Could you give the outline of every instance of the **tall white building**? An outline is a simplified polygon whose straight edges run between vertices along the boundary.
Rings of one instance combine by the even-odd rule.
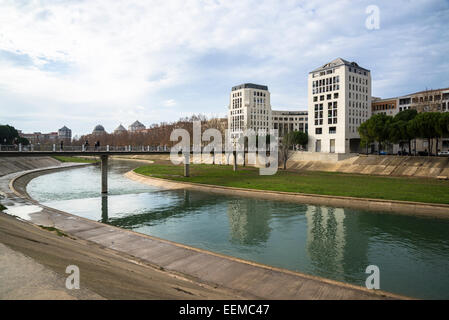
[[[360,67],[357,63],[338,58],[310,72],[308,78],[308,116],[309,151],[316,152],[339,153],[345,153],[360,152],[360,137],[357,130],[359,126],[371,116],[371,81],[370,70]]]
[[[258,132],[264,132],[269,133],[269,130],[272,129],[272,119],[270,99],[270,93],[267,86],[248,83],[247,83],[236,86],[233,87],[230,95],[230,99],[228,117],[228,124],[230,131],[231,139],[240,137],[248,129],[252,129]]]

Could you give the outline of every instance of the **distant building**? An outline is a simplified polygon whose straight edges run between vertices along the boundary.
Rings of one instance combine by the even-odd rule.
[[[39,132],[29,133],[24,133],[20,132],[18,136],[25,138],[32,144],[38,144],[53,143],[57,142],[58,138],[58,132],[44,133]]]
[[[121,124],[114,130],[114,134],[118,134],[123,133],[128,131],[123,126],[122,124]]]
[[[72,136],[72,132],[71,129],[67,128],[68,127],[64,126],[62,128],[58,130],[58,139],[60,140],[71,141]]]
[[[92,134],[97,135],[105,134],[106,132],[103,126],[99,124],[100,125],[95,126],[94,130],[93,130]]]
[[[278,130],[279,137],[283,137],[287,133],[294,131],[299,131],[307,133],[308,131],[308,111],[284,111],[272,110],[272,120],[273,128]]]
[[[131,132],[137,132],[143,130],[147,129],[146,128],[145,125],[144,125],[140,122],[136,120],[135,122],[128,127],[128,130]]]
[[[393,116],[402,111],[409,109],[414,109],[418,112],[449,112],[449,88],[442,88],[444,89],[427,90],[414,93],[398,97],[383,99],[374,99],[372,103],[372,114],[384,114]]]

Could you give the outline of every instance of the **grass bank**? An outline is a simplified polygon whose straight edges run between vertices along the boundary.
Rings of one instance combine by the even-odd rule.
[[[79,157],[60,156],[53,156],[53,158],[61,162],[65,162],[84,163],[94,163],[99,161],[95,159],[90,159]]]
[[[189,178],[183,177],[183,166],[153,164],[135,169],[135,173],[177,181],[189,182],[222,186],[275,191],[292,192],[324,195],[393,200],[411,201],[429,203],[449,204],[449,181],[443,181],[429,178],[389,177],[326,172],[303,171],[299,172],[279,170],[274,176],[261,176],[258,169],[253,167],[239,167],[237,172],[233,171],[231,166],[207,165],[191,165]]]

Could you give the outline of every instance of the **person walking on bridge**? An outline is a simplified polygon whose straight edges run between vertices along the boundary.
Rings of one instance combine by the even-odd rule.
[[[64,145],[63,147],[64,143],[62,139],[60,142],[60,151],[63,151],[63,149]]]
[[[88,151],[88,149],[89,145],[88,140],[86,140],[84,146],[84,148],[85,146],[84,151]]]

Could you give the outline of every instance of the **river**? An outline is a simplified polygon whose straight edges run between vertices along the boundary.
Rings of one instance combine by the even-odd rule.
[[[100,168],[92,166],[45,174],[32,180],[26,188],[30,196],[47,206],[87,218],[195,247],[273,266],[363,286],[368,275],[364,272],[369,265],[376,265],[380,271],[380,289],[417,298],[449,299],[449,220],[342,208],[337,208],[223,195],[189,190],[166,190],[141,184],[125,178],[124,173],[143,164],[134,162],[110,160],[109,177],[109,194],[103,197],[100,192]]]

